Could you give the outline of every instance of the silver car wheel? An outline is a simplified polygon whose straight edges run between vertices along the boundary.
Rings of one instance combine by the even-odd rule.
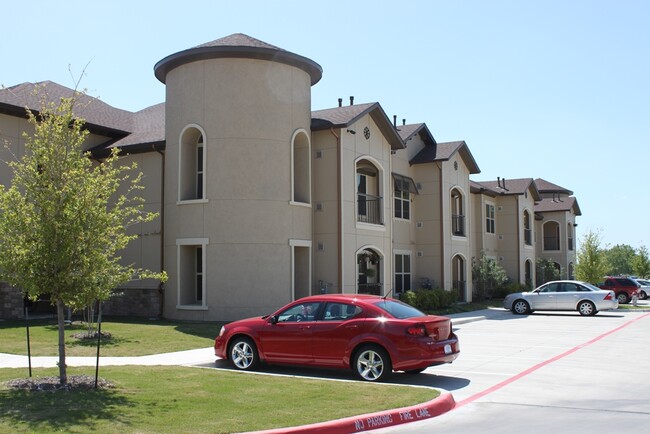
[[[596,311],[594,304],[588,301],[582,301],[578,306],[578,310],[581,315],[586,316],[593,315],[597,312]]]
[[[257,353],[252,343],[247,339],[239,339],[232,344],[230,352],[230,359],[234,366],[238,369],[244,370],[251,369],[256,365]]]
[[[385,351],[379,348],[372,347],[368,347],[361,350],[356,357],[355,361],[356,373],[362,379],[366,381],[376,381],[381,379],[388,375],[392,370],[389,358]]]
[[[512,307],[512,311],[517,314],[525,314],[529,313],[530,308],[527,302],[523,300],[517,300],[513,303]]]

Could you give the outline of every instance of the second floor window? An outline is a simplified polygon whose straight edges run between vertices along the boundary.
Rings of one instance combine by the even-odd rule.
[[[532,239],[531,218],[530,214],[528,211],[524,211],[523,217],[524,225],[524,239],[525,245],[532,246]]]
[[[464,203],[464,199],[462,193],[458,189],[454,188],[451,192],[451,206],[452,214],[451,212],[452,222],[452,234],[455,236],[466,236],[465,222]]]
[[[410,220],[411,210],[411,194],[417,194],[418,192],[414,182],[411,178],[396,174],[393,174],[394,188],[394,217],[407,220]]]
[[[495,232],[495,206],[492,204],[486,204],[486,233],[489,233],[494,234]]]

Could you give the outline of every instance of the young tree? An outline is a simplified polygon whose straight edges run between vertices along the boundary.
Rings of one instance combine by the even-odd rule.
[[[508,281],[508,277],[504,269],[494,259],[487,257],[482,251],[479,260],[474,259],[472,269],[472,274],[474,285],[474,291],[475,295],[478,300],[486,299],[490,298],[494,290]]]
[[[606,275],[608,267],[604,251],[601,247],[601,238],[600,233],[589,230],[584,236],[579,250],[577,253],[577,262],[575,271],[577,279],[594,284],[601,282]]]
[[[137,194],[142,189],[141,174],[130,175],[135,166],[126,166],[119,163],[117,149],[102,162],[92,161],[89,154],[82,151],[82,146],[89,133],[83,128],[84,122],[73,115],[73,110],[83,93],[77,92],[55,104],[41,94],[41,106],[38,113],[28,112],[29,123],[33,129],[32,134],[24,134],[26,152],[19,160],[8,163],[13,172],[11,187],[0,186],[0,278],[21,289],[31,299],[48,292],[56,306],[58,325],[59,376],[61,385],[67,385],[64,331],[64,306],[79,310],[96,300],[105,301],[115,287],[137,278],[166,278],[165,272],[157,274],[120,263],[119,254],[136,235],[127,233],[127,227],[133,224],[153,220],[157,214],[144,212],[143,201]]]
[[[649,255],[648,250],[645,246],[641,246],[638,250],[632,262],[632,266],[634,274],[641,277],[650,277],[650,259]]]
[[[559,264],[556,263],[547,258],[537,258],[537,261],[535,263],[535,282],[538,286],[550,281],[555,280],[559,280],[562,275],[562,270]]]
[[[606,275],[628,275],[632,274],[632,262],[635,256],[635,251],[633,247],[625,244],[618,244],[604,251],[609,266]]]

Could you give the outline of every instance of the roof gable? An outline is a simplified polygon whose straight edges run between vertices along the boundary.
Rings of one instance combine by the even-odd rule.
[[[312,131],[323,130],[333,128],[339,129],[349,127],[363,117],[369,115],[377,125],[384,136],[390,144],[392,149],[403,149],[405,145],[397,131],[378,102],[370,103],[352,105],[320,110],[312,112],[311,127]]]
[[[483,181],[479,182],[475,181],[471,181],[471,188],[477,193],[482,193],[489,190],[491,196],[502,195],[523,195],[529,191],[532,196],[533,200],[538,201],[543,200],[537,188],[535,181],[531,178],[509,179],[509,180],[498,178],[497,181]]]
[[[475,174],[480,173],[480,169],[478,166],[465,141],[456,141],[452,142],[436,143],[425,147],[408,163],[412,165],[429,163],[437,161],[448,161],[457,153],[459,153],[470,173]]]

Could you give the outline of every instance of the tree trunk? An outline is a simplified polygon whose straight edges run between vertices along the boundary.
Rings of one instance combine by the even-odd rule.
[[[65,359],[66,361],[65,350],[65,319],[64,304],[61,299],[57,299],[57,312],[58,334],[59,362],[58,360],[60,383],[62,385],[67,385],[67,373]]]

